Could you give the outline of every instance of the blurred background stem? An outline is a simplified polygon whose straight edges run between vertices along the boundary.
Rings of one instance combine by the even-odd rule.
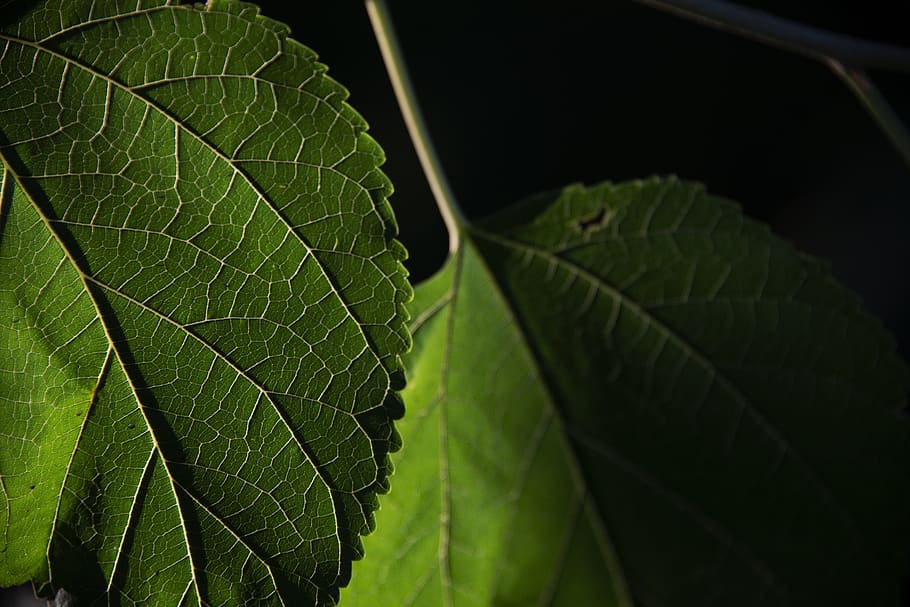
[[[831,69],[857,97],[910,169],[910,133],[891,106],[865,73],[865,69],[883,69],[910,73],[910,49],[861,39],[807,26],[754,9],[719,0],[635,0],[645,5],[689,19],[699,23],[819,60]]]

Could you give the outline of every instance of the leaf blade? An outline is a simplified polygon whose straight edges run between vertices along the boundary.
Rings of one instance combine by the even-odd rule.
[[[847,605],[861,599],[897,605],[906,561],[906,535],[908,426],[900,411],[908,389],[908,371],[879,325],[861,311],[858,301],[833,281],[825,268],[770,236],[767,230],[743,218],[735,206],[673,179],[568,189],[531,200],[466,230],[461,246],[480,260],[473,274],[450,282],[463,315],[476,321],[496,306],[480,291],[501,292],[501,317],[491,326],[466,329],[449,362],[463,373],[450,412],[501,437],[531,446],[526,420],[503,422],[502,410],[512,407],[536,419],[533,393],[549,393],[562,454],[537,459],[528,473],[521,457],[503,458],[507,488],[524,474],[541,485],[526,502],[509,502],[507,489],[494,483],[483,491],[491,503],[461,516],[461,551],[475,555],[479,545],[495,544],[491,567],[500,567],[492,580],[452,576],[464,588],[455,605],[564,604],[777,605],[821,602]],[[424,382],[430,347],[416,348],[408,358],[410,389]],[[486,533],[474,518],[512,518],[523,531]],[[461,481],[479,487],[492,475],[489,466],[473,463]],[[590,500],[574,518],[558,500],[573,492]],[[516,384],[503,397],[493,399],[471,384]],[[407,554],[408,533],[374,538],[369,548],[391,541]],[[579,478],[573,491],[548,469],[556,465],[570,478],[575,460]],[[371,562],[358,566],[354,589],[371,582]],[[403,496],[388,503],[390,516],[415,507]],[[604,531],[600,563],[590,548],[600,525]],[[408,487],[407,452],[395,487]],[[427,304],[420,285],[415,300],[415,319]],[[404,393],[413,411],[428,395]],[[583,585],[613,581],[628,592]],[[569,566],[556,566],[542,554],[558,553]],[[480,283],[469,296],[458,288],[473,280]],[[590,527],[579,534],[571,521],[578,519]],[[523,337],[517,345],[505,336],[512,331]],[[401,430],[407,438],[414,432],[406,419]],[[512,356],[506,364],[494,364],[498,356]],[[410,588],[406,574],[396,582]]]
[[[357,565],[352,586],[345,591],[344,602],[354,605],[377,601],[421,605],[533,604],[548,591],[557,592],[548,570],[557,575],[561,569],[546,543],[510,552],[508,547],[527,533],[548,537],[571,536],[575,524],[569,519],[584,508],[585,491],[571,471],[573,464],[552,415],[550,395],[538,379],[539,374],[523,345],[524,340],[501,296],[486,283],[487,271],[472,242],[464,242],[442,271],[416,290],[412,316],[413,351],[408,355],[408,384],[403,393],[410,413],[399,425],[407,450],[397,458],[395,488],[384,501],[379,517],[392,515],[368,550],[376,559]],[[575,579],[574,589],[588,596],[623,597],[622,584],[603,576]],[[543,521],[532,514],[522,521],[521,512],[538,500],[565,516]],[[470,358],[467,364],[453,357],[479,339],[487,355]],[[609,558],[596,543],[586,546],[591,559]],[[475,423],[485,415],[492,415],[497,423]],[[441,474],[446,461],[451,462],[452,473]],[[457,302],[463,301],[468,311],[459,313]],[[518,393],[523,407],[513,406]],[[438,522],[426,513],[440,513]],[[543,573],[528,576],[529,568]],[[501,323],[511,331],[496,330]]]
[[[366,124],[345,102],[347,92],[328,78],[312,52],[289,39],[285,27],[260,17],[252,6],[234,2],[211,3],[206,9],[152,2],[124,12],[114,3],[44,3],[0,31],[7,91],[41,100],[24,104],[11,93],[1,111],[5,171],[14,172],[84,282],[117,360],[110,368],[126,377],[91,415],[103,416],[91,428],[99,439],[127,392],[143,420],[128,429],[146,428],[148,435],[135,438],[154,449],[132,452],[129,439],[115,459],[131,461],[143,453],[140,477],[107,466],[104,452],[78,460],[102,480],[97,488],[69,475],[77,524],[66,527],[51,545],[52,561],[75,557],[106,564],[89,577],[64,565],[51,568],[51,585],[93,598],[115,590],[121,574],[138,602],[154,602],[150,579],[186,560],[189,576],[166,578],[176,601],[190,592],[198,603],[234,601],[246,593],[281,602],[299,591],[310,603],[332,602],[349,575],[350,559],[361,556],[360,535],[372,531],[376,493],[387,490],[388,452],[399,445],[392,421],[401,411],[392,387],[399,382],[399,355],[409,345],[403,302],[410,296],[387,197],[392,188],[379,170],[383,152],[365,133]],[[152,523],[134,500],[104,498],[104,492],[125,481],[144,499],[157,499],[167,483],[176,524]],[[130,536],[153,537],[160,528],[181,529],[184,557],[165,547],[167,533],[157,538],[163,560]],[[238,563],[258,559],[265,565],[249,576],[237,574]],[[236,100],[252,92],[257,103],[238,114]],[[236,546],[224,554],[205,545],[208,540]],[[92,511],[111,513],[108,521],[93,520]],[[123,548],[137,552],[122,567]],[[79,503],[87,490],[95,504]],[[227,557],[247,549],[245,560]],[[232,136],[244,145],[228,149]],[[271,577],[271,592],[259,587]]]

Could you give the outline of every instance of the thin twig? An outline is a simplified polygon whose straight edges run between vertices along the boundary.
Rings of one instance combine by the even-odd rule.
[[[827,59],[826,63],[834,73],[840,77],[862,103],[875,120],[906,163],[910,167],[910,134],[896,113],[876,87],[868,78],[864,71],[846,66],[834,59]]]
[[[823,63],[842,79],[867,110],[906,163],[910,167],[910,134],[899,117],[864,72],[864,68],[880,68],[910,73],[910,49],[891,45],[873,42],[810,27],[771,15],[761,11],[718,0],[635,0],[643,4],[681,16],[706,25],[809,57]]]
[[[878,68],[910,73],[910,48],[874,42],[811,27],[778,17],[762,11],[719,0],[635,0],[641,3],[723,30],[822,61],[834,59],[843,64],[861,68],[873,69]]]
[[[413,89],[387,8],[383,0],[366,0],[366,8],[375,34],[408,131],[448,232],[450,253],[454,253],[459,247],[461,226],[467,224],[456,201],[443,171],[415,96]]]

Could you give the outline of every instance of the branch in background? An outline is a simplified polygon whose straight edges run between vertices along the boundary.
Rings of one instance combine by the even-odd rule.
[[[878,68],[910,73],[910,49],[897,46],[868,41],[807,26],[760,11],[719,0],[636,0],[643,4],[693,20],[703,24],[822,61],[833,58],[843,64],[863,68]]]
[[[879,91],[868,78],[864,71],[846,66],[834,59],[829,58],[825,62],[835,74],[839,76],[864,105],[907,164],[910,167],[910,134],[896,113]]]
[[[774,16],[761,11],[718,0],[635,0],[641,3],[712,27],[812,58],[823,63],[847,84],[886,135],[904,161],[910,166],[910,134],[896,113],[862,69],[877,68],[910,73],[910,49],[892,45],[868,41],[807,26]]]

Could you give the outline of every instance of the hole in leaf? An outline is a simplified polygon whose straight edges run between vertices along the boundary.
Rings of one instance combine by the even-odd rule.
[[[605,207],[601,207],[597,212],[592,215],[580,218],[575,223],[574,227],[580,232],[585,233],[595,231],[603,228],[606,224],[607,215]]]

